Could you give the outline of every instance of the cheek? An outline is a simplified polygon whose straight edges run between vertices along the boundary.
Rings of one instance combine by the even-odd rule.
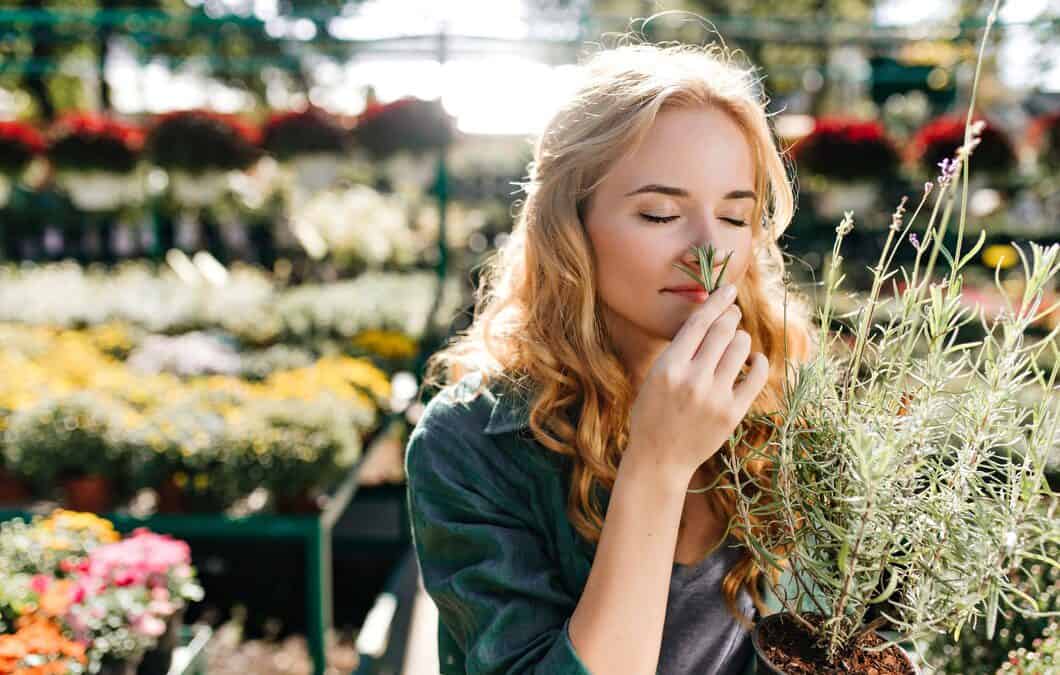
[[[627,295],[631,289],[643,290],[658,281],[658,268],[666,255],[661,246],[657,236],[634,224],[622,222],[615,222],[598,232],[599,236],[593,237],[593,243],[602,292],[619,292]]]

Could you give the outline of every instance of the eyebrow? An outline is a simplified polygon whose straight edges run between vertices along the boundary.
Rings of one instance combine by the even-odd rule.
[[[672,196],[686,198],[690,196],[689,192],[681,188],[656,184],[648,184],[630,192],[625,195],[627,197],[644,193],[657,193]],[[724,195],[723,199],[757,199],[756,192],[749,190],[733,190]]]

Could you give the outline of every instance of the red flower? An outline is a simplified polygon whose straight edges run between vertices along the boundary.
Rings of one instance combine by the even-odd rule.
[[[46,146],[44,138],[36,129],[29,125],[18,121],[0,121],[0,171],[14,172],[19,171],[35,156],[44,152]]]
[[[1056,166],[1060,164],[1060,109],[1037,117],[1028,127],[1028,140],[1031,146],[1036,149],[1040,158],[1047,164]]]
[[[894,171],[898,164],[898,153],[879,121],[837,117],[823,117],[815,120],[814,130],[792,148],[793,156],[799,165],[814,173],[839,180],[862,178],[883,178]]]
[[[113,118],[86,112],[79,112],[64,116],[55,123],[50,131],[52,142],[48,152],[52,162],[58,167],[84,170],[95,169],[124,173],[130,171],[135,167],[144,145],[144,135],[141,129]]]
[[[118,142],[132,151],[137,152],[142,149],[144,141],[144,133],[140,128],[109,117],[86,112],[68,114],[56,122],[52,129],[52,137],[57,140],[70,136],[105,138]]]
[[[966,117],[962,115],[945,115],[933,120],[917,131],[909,147],[910,157],[931,175],[938,173],[939,162],[954,157],[958,149],[964,142]],[[972,121],[983,121],[986,125],[980,137],[980,145],[973,151],[971,167],[994,172],[1004,172],[1014,167],[1016,156],[1008,136],[1000,128],[981,116],[975,116]]]

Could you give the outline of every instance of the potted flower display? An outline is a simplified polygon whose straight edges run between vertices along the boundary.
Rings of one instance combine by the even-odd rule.
[[[187,543],[168,536],[156,534],[141,528],[122,540],[94,549],[74,570],[78,582],[85,591],[86,600],[73,607],[68,617],[76,633],[98,645],[101,632],[110,634],[115,622],[107,620],[116,610],[130,620],[123,636],[108,635],[104,643],[109,646],[107,654],[100,654],[101,660],[126,664],[138,662],[141,675],[164,675],[168,670],[170,660],[178,639],[187,603],[202,600],[202,590],[195,578]],[[117,652],[114,645],[123,645]]]
[[[201,600],[202,594],[186,543],[141,529],[120,541],[110,524],[88,513],[58,512],[47,518],[36,517],[30,522],[15,518],[0,527],[0,672],[100,673],[106,675],[160,675],[169,672],[172,641],[169,636],[179,628],[186,603]],[[19,667],[45,669],[22,671]]]
[[[793,365],[787,374],[781,410],[754,416],[770,431],[763,440],[747,441],[739,430],[722,454],[737,510],[733,522],[783,609],[758,621],[753,637],[760,673],[916,673],[916,667],[899,645],[984,622],[990,639],[1001,611],[1040,616],[1039,600],[1019,589],[1018,572],[1033,564],[1060,566],[1048,553],[1058,534],[1052,512],[1043,506],[1059,496],[1048,487],[1044,472],[1047,458],[1060,438],[1060,406],[1051,394],[1060,370],[1042,371],[1037,358],[1053,346],[1055,332],[1035,341],[1025,331],[1044,311],[1042,296],[1060,271],[1060,246],[1030,245],[1030,256],[1019,250],[1026,279],[1023,296],[991,320],[962,303],[963,268],[977,256],[986,238],[964,243],[965,219],[958,219],[955,251],[942,246],[958,187],[957,172],[963,172],[962,189],[966,191],[969,160],[981,145],[983,126],[968,117],[964,140],[937,180],[926,185],[913,214],[906,219],[905,199],[895,212],[867,299],[853,316],[848,341],[829,332],[836,318],[834,298],[843,281],[841,243],[854,226],[850,212],[840,224],[826,273],[820,331],[808,362]],[[900,274],[906,286],[890,298],[886,322],[873,321],[882,310],[881,288]],[[917,251],[912,268],[891,269],[897,247],[911,245]],[[981,340],[967,340],[959,329],[977,320],[982,324]],[[924,208],[931,213],[919,234],[912,229]],[[940,282],[932,274],[942,258],[950,265]],[[779,571],[788,570],[794,586],[780,585]],[[747,471],[751,463],[769,468],[764,473]]]
[[[45,493],[60,484],[63,501],[68,507],[81,511],[106,512],[112,507],[116,490],[128,472],[128,447],[115,437],[120,429],[120,408],[116,403],[106,401],[96,392],[80,392],[53,399],[49,399],[12,415],[9,428],[10,440],[6,443],[7,463],[10,468]]]
[[[445,147],[454,136],[454,123],[442,106],[440,100],[424,100],[412,97],[406,97],[383,105],[372,99],[358,118],[353,132],[358,148],[364,149],[383,169],[383,184],[391,190],[401,193],[408,199],[414,199],[430,188],[436,176],[436,162],[430,151]]]
[[[818,206],[823,216],[831,218],[841,215],[844,210],[864,211],[871,207],[881,189],[880,181],[894,176],[899,164],[899,154],[879,121],[838,117],[826,117],[815,119],[813,130],[793,147],[794,158],[800,168],[806,170],[819,185],[817,190]]]
[[[229,431],[230,456],[247,482],[247,491],[257,486],[267,486],[274,499],[276,510],[283,513],[311,513],[320,511],[320,498],[326,490],[333,487],[352,470],[361,453],[360,438],[344,415],[344,407],[326,397],[319,397],[312,402],[292,401],[257,401],[248,403],[239,420]]]
[[[321,190],[332,184],[337,176],[351,139],[349,132],[335,116],[318,107],[310,107],[300,111],[292,111],[274,114],[264,126],[262,133],[262,145],[270,154],[291,167],[300,186],[309,191]]]
[[[164,114],[158,118],[149,133],[147,141],[147,150],[152,162],[167,171],[169,178],[169,192],[179,209],[198,214],[202,227],[202,234],[206,248],[223,262],[226,258],[219,225],[208,218],[207,207],[215,204],[229,189],[231,173],[249,169],[261,156],[256,130],[245,124],[235,117],[203,110],[188,110]],[[163,249],[172,241],[172,234],[163,232]]]
[[[929,176],[936,174],[940,168],[946,169],[945,163],[954,161],[957,149],[965,143],[965,119],[958,115],[944,115],[931,121],[916,132],[909,147],[912,159],[923,173]],[[1002,178],[1016,167],[1016,157],[1012,142],[1003,130],[982,116],[976,116],[975,121],[984,125],[979,138],[979,145],[975,150],[977,178],[973,183],[980,183],[988,178],[995,180]]]
[[[5,207],[9,201],[12,187],[28,164],[34,157],[43,153],[45,149],[44,139],[34,127],[18,121],[0,121],[0,208]]]
[[[142,131],[137,127],[109,117],[88,113],[76,113],[61,118],[52,128],[48,156],[55,171],[56,182],[65,191],[76,208],[92,216],[98,223],[99,248],[105,261],[113,261],[115,257],[112,247],[113,214],[122,207],[142,199],[142,178],[137,169],[144,139]]]
[[[0,210],[6,209],[11,204],[14,188],[33,159],[44,152],[45,146],[44,138],[30,125],[16,121],[0,121]],[[22,228],[17,227],[14,219],[5,213],[0,219],[0,257],[7,258],[18,257],[23,237]]]
[[[56,172],[56,178],[68,193],[75,206],[86,212],[106,212],[115,210],[139,197],[140,184],[135,173],[144,141],[143,132],[137,127],[106,116],[89,113],[75,113],[62,118],[52,127],[48,156]]]

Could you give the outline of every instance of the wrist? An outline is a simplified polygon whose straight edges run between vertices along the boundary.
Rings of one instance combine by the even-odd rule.
[[[626,449],[620,462],[619,473],[635,476],[635,482],[642,484],[649,484],[661,492],[679,494],[684,498],[695,469],[681,466],[667,460],[658,454],[631,444]]]

